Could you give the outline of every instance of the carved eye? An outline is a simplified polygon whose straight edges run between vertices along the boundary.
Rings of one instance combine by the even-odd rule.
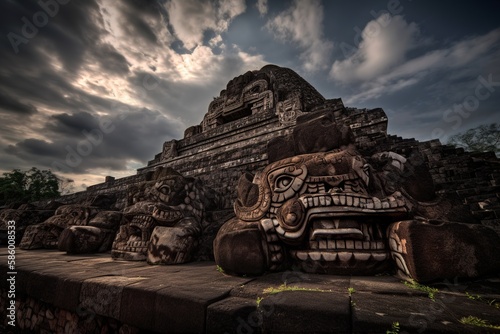
[[[292,183],[294,179],[294,178],[288,175],[282,175],[277,178],[275,182],[275,191],[280,192],[284,191],[289,188]]]
[[[166,195],[170,194],[171,190],[169,186],[164,185],[162,186],[157,190],[160,192],[165,195]]]

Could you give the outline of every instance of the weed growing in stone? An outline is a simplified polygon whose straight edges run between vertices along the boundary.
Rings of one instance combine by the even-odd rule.
[[[439,292],[439,290],[435,288],[432,288],[428,286],[417,283],[415,280],[411,279],[410,281],[404,281],[404,283],[407,287],[420,291],[427,293],[429,298],[434,301],[435,301],[435,294]]]
[[[468,325],[472,325],[474,326],[487,328],[496,329],[500,329],[500,326],[496,325],[492,325],[487,322],[487,321],[477,317],[473,316],[467,316],[469,317],[464,317],[460,319],[460,323]]]
[[[256,301],[257,309],[259,307],[261,302],[264,298],[262,297],[257,297]]]
[[[218,265],[217,264],[216,268],[218,272],[225,274],[225,272],[223,268]]]
[[[488,299],[483,297],[479,295],[472,295],[467,292],[466,291],[466,295],[469,299],[478,301],[483,302],[491,306],[497,308],[495,309],[500,309],[500,302],[499,302],[495,299]]]
[[[274,287],[270,287],[263,290],[263,293],[273,295],[271,294],[275,294],[287,291],[299,291],[320,292],[332,292],[332,290],[327,290],[316,288],[306,288],[295,286],[289,286],[285,283],[276,288]]]
[[[350,287],[349,286],[348,291],[349,296],[353,296],[351,295],[356,292],[354,288]]]
[[[393,322],[392,325],[391,329],[386,331],[386,334],[399,334],[400,328],[399,322]]]

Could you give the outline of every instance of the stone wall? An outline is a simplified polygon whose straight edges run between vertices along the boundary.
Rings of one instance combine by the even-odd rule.
[[[74,312],[66,310],[27,296],[21,296],[16,299],[15,307],[16,317],[15,327],[16,331],[42,333],[56,333],[60,334],[83,333],[110,333],[131,334],[140,333],[139,329],[121,322],[115,319],[95,314],[83,309],[79,312]],[[9,314],[6,310],[7,294],[6,290],[0,288],[0,314]],[[13,327],[8,324],[9,318],[5,317],[0,325],[0,331],[3,333],[9,333],[9,329]]]

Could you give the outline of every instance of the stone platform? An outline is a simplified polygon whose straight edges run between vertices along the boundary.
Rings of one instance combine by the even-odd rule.
[[[107,332],[115,332],[208,333],[387,333],[397,321],[400,327],[392,333],[455,333],[500,332],[496,329],[463,324],[459,321],[465,317],[474,316],[493,325],[500,325],[500,296],[500,277],[496,276],[474,281],[450,281],[431,284],[439,290],[431,300],[427,292],[411,288],[393,276],[357,277],[306,274],[298,271],[290,271],[258,277],[232,277],[218,271],[214,262],[201,262],[171,266],[152,266],[142,262],[113,261],[108,254],[74,256],[57,251],[42,250],[28,251],[16,250],[16,272],[17,326],[13,332],[71,332],[80,333],[101,332],[105,322],[112,323],[107,328]],[[1,295],[0,310],[2,317],[0,332],[7,332],[14,329],[6,324],[7,290],[7,248],[0,248]]]

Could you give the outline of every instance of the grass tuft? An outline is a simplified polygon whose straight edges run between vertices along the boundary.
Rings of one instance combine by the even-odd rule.
[[[412,279],[408,281],[404,281],[404,283],[407,287],[420,291],[427,293],[429,298],[434,301],[435,301],[435,294],[439,292],[439,290],[435,288],[432,288],[428,286],[417,283],[415,280]]]
[[[391,329],[386,331],[386,334],[399,334],[400,330],[400,326],[399,322],[393,322],[392,325]]]
[[[277,287],[270,287],[263,290],[263,293],[272,295],[275,294],[287,291],[300,291],[319,292],[332,292],[332,290],[325,290],[317,288],[304,288],[296,286],[289,286],[285,283]]]
[[[486,320],[481,319],[477,317],[471,316],[467,316],[469,317],[464,317],[460,319],[460,323],[468,325],[472,325],[474,326],[487,328],[496,329],[500,329],[500,326],[493,325],[489,324]]]

